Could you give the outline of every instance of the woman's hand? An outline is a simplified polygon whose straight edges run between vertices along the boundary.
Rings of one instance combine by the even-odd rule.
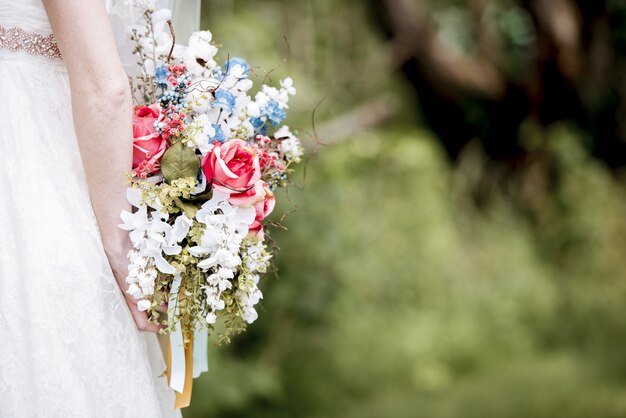
[[[164,328],[163,325],[151,323],[148,319],[146,312],[139,311],[137,304],[133,297],[124,292],[124,298],[130,310],[134,320],[137,327],[140,331],[145,331],[157,333]]]
[[[125,255],[127,252],[123,254],[113,255],[107,254],[114,275],[123,293],[125,301],[129,308],[136,325],[138,329],[142,331],[157,332],[164,327],[150,322],[149,322],[147,313],[139,310],[137,306],[137,301],[130,295],[126,291],[129,285],[126,282],[126,278],[128,271],[128,261]]]

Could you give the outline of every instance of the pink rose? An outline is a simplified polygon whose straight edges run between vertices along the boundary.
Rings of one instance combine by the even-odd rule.
[[[261,173],[258,154],[255,150],[244,141],[236,139],[222,144],[217,144],[213,149],[205,158],[203,162],[203,170],[206,177],[209,182],[213,181],[213,187],[225,193],[234,194],[242,194],[254,189],[254,185],[261,179]],[[249,202],[249,206],[253,204]]]
[[[233,206],[244,207],[250,207],[255,206],[259,203],[263,202],[265,196],[265,192],[264,188],[265,182],[259,179],[254,185],[254,187],[241,193],[235,193],[230,195],[229,201]]]
[[[141,106],[135,107],[133,122],[133,167],[139,176],[144,178],[148,175],[158,171],[160,161],[167,148],[167,141],[155,131],[154,122],[159,118],[160,106],[156,104],[149,107]]]
[[[260,221],[255,220],[249,227],[249,235],[259,240],[259,241],[263,241],[264,239],[264,231],[263,226]]]
[[[261,221],[271,214],[275,206],[275,197],[273,193],[269,188],[265,182],[261,181],[256,184],[261,184],[263,192],[263,198],[255,203],[254,206],[256,214],[255,219],[249,227],[249,234],[256,237],[262,241],[264,238],[264,233]]]
[[[261,181],[264,194],[263,199],[254,205],[256,214],[256,219],[261,220],[266,218],[273,212],[275,205],[275,196],[269,188],[265,182]]]

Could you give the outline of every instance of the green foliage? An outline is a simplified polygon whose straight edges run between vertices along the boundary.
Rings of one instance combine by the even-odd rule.
[[[175,180],[190,177],[195,177],[200,167],[200,162],[194,151],[179,141],[169,147],[163,156],[161,163],[161,170],[166,181],[171,182]]]
[[[626,252],[625,192],[604,167],[587,156],[573,132],[563,127],[549,131],[551,151],[563,172],[551,203],[546,203],[544,220],[531,225],[504,196],[496,197],[486,212],[477,212],[456,186],[458,173],[451,172],[434,140],[423,132],[400,131],[365,135],[319,153],[308,164],[305,191],[292,188],[279,213],[296,204],[300,209],[285,220],[289,232],[276,231],[273,235],[282,249],[278,256],[279,279],[264,278],[265,301],[259,321],[229,349],[211,350],[211,371],[198,382],[188,417],[441,417],[617,417],[626,414],[623,401],[626,366],[622,353],[626,351],[626,308],[626,265],[620,255]]]
[[[229,56],[245,57],[252,66],[251,75],[255,82],[276,82],[287,75],[293,78],[298,94],[290,101],[289,126],[308,132],[311,128],[311,112],[325,96],[324,104],[316,112],[319,121],[345,111],[359,102],[380,94],[389,83],[387,79],[390,72],[384,43],[372,28],[364,2],[360,0],[322,0],[308,1],[273,0],[261,2],[250,0],[203,0],[202,5],[203,14],[202,27],[212,30],[215,42],[221,45],[218,61],[223,63]]]

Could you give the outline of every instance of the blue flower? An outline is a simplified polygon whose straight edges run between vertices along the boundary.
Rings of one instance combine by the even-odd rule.
[[[257,117],[252,117],[254,118],[250,118],[250,122],[252,125],[255,131],[255,133],[259,133],[263,135],[267,135],[267,125],[262,119]]]
[[[213,102],[213,108],[221,108],[230,114],[233,110],[235,106],[236,102],[235,96],[231,93],[227,91],[222,89],[218,89],[215,93],[215,99]]]
[[[281,108],[279,102],[272,100],[267,103],[265,107],[261,111],[261,115],[267,118],[268,121],[275,127],[279,125],[286,117],[285,111]]]
[[[230,73],[233,68],[238,65],[243,68],[243,73],[246,78],[249,76],[250,68],[249,64],[247,63],[245,59],[237,57],[235,57],[230,59],[230,60],[226,62],[225,67],[229,73]]]
[[[210,137],[211,141],[215,141],[216,140],[221,143],[225,143],[226,138],[225,134],[220,124],[215,124],[215,123],[211,125],[213,127],[215,131],[215,135],[211,138]]]
[[[155,83],[156,83],[158,87],[162,87],[163,88],[167,86],[167,78],[170,74],[166,66],[162,65],[163,66],[158,67],[155,72]]]

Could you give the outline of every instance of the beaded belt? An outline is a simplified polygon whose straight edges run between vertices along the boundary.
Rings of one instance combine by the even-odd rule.
[[[4,28],[0,26],[0,48],[5,48],[14,51],[23,50],[34,55],[41,55],[48,58],[58,59],[62,59],[62,57],[55,39],[53,35],[43,35],[33,32],[27,32],[19,28]]]

